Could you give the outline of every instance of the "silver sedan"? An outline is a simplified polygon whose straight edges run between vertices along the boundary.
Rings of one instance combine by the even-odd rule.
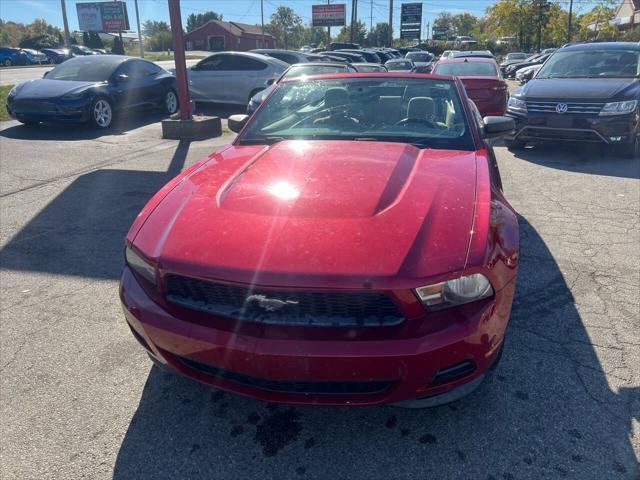
[[[267,87],[277,79],[290,65],[277,59],[247,52],[219,52],[209,56],[188,69],[189,88],[192,101],[247,105],[252,96]]]

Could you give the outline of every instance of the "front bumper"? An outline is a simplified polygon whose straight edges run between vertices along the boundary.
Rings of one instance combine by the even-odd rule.
[[[398,334],[400,328],[419,332],[419,326],[408,322],[424,322],[426,318],[406,320],[402,327],[375,327],[377,332],[363,332],[367,327],[345,329],[335,337],[318,333],[317,327],[280,327],[279,335],[255,336],[216,328],[216,316],[211,316],[208,324],[191,321],[188,315],[173,315],[156,303],[145,291],[129,268],[125,267],[121,281],[120,294],[126,319],[136,338],[155,359],[187,377],[212,386],[266,401],[291,404],[356,405],[375,405],[443,395],[445,401],[456,396],[444,395],[468,384],[475,386],[493,363],[503,341],[513,297],[514,281],[493,297],[466,310],[474,313],[463,317],[457,312],[447,327],[412,337]],[[438,404],[432,400],[429,406]]]
[[[84,98],[64,101],[56,99],[55,101],[50,99],[21,99],[9,98],[6,107],[8,113],[11,117],[22,121],[80,123],[88,121],[90,117],[90,101]]]
[[[633,114],[614,116],[603,116],[579,114],[533,113],[526,114],[507,111],[506,115],[514,119],[516,124],[515,134],[506,138],[509,140],[527,142],[553,142],[557,141],[581,143],[585,142],[616,145],[630,143],[638,133],[638,114]]]

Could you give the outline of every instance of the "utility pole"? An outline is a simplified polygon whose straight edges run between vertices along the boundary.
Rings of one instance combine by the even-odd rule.
[[[568,22],[567,43],[571,43],[572,35],[572,31],[571,33],[572,27],[572,14],[573,0],[570,0]]]
[[[261,0],[260,4],[261,14],[261,18],[262,38],[262,48],[266,48],[265,41],[265,34],[264,23],[263,4],[263,0]]]
[[[543,3],[547,0],[538,0],[538,18],[537,41],[537,52],[541,52],[541,39],[542,32],[543,10]]]
[[[68,48],[70,47],[70,36],[67,17],[66,9],[65,0],[61,0],[61,4],[63,20],[64,28],[64,33],[65,47]]]
[[[389,12],[388,39],[388,46],[391,47],[393,46],[393,0],[390,0]]]
[[[355,4],[356,0],[352,0],[351,13],[350,34],[350,42],[353,43],[354,41],[354,34],[355,26],[354,28],[355,22]]]
[[[327,28],[327,43],[326,48],[328,51],[331,41],[331,28],[329,25]],[[327,0],[327,4],[329,5],[330,4],[330,0]]]
[[[369,30],[371,31],[373,28],[373,0],[370,0],[370,21]]]
[[[141,33],[140,20],[138,5],[138,0],[134,0],[135,9],[137,26],[138,34],[139,47],[140,57],[144,59],[144,49],[142,35]]]
[[[168,0],[170,21],[173,43],[174,58],[176,70],[176,84],[179,103],[180,115],[180,120],[187,120],[192,118],[192,108],[189,96],[188,83],[186,68],[185,55],[180,4],[180,0]]]

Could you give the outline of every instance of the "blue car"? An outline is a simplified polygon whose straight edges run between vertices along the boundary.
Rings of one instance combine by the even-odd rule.
[[[41,52],[45,54],[48,58],[50,63],[59,64],[73,57],[70,51],[67,49],[59,48],[61,49],[42,49]]]
[[[0,65],[7,67],[15,65],[25,65],[30,64],[27,54],[18,48],[2,47],[0,50]]]
[[[142,107],[160,107],[168,114],[174,114],[178,109],[178,101],[175,88],[175,76],[150,61],[124,56],[96,55],[72,58],[46,73],[43,79],[27,81],[17,85],[9,92],[6,105],[8,112],[12,117],[25,124],[34,124],[40,122],[89,122],[99,128],[104,129],[110,127],[116,113]]]

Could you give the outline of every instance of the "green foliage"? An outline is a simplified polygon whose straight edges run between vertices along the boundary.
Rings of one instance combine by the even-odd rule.
[[[222,20],[222,15],[211,11],[196,14],[192,13],[187,17],[186,30],[188,33],[196,29],[205,24],[211,20]],[[165,23],[163,22],[157,22],[160,23]]]
[[[389,33],[388,23],[378,23],[367,33],[365,45],[368,46],[375,46],[379,47],[384,46],[388,44]]]
[[[356,23],[355,34],[353,38],[353,42],[362,45],[366,44],[366,39],[367,33],[366,28],[364,23],[359,20]],[[335,41],[340,42],[351,42],[351,25],[342,28],[337,36],[336,35]]]
[[[111,53],[119,55],[124,55],[125,51],[123,43],[119,36],[116,36],[114,39],[112,48]]]
[[[32,37],[26,37],[17,45],[21,48],[25,48],[39,50],[43,48],[55,48],[59,46],[57,37],[53,35],[45,34]]]
[[[145,48],[151,51],[160,51],[164,52],[168,49],[173,50],[172,40],[172,35],[170,31],[159,31],[146,39]]]
[[[640,42],[640,26],[635,26],[635,27],[627,31],[623,36],[621,40],[626,41],[636,42]]]
[[[83,38],[82,42],[85,47],[91,48],[90,45],[89,33],[87,32],[83,32],[82,38]]]
[[[170,25],[163,21],[146,20],[142,25],[142,31],[143,35],[147,37],[153,37],[156,33],[161,32],[170,32]]]
[[[19,46],[23,43],[31,45],[41,44],[43,49],[50,46],[57,46],[59,43],[57,39],[61,32],[60,29],[51,25],[44,19],[39,18],[34,20],[31,24],[25,24],[16,22],[0,20],[0,46],[6,46],[15,47]],[[25,46],[22,48],[37,48],[35,47]]]
[[[304,29],[301,18],[291,7],[279,6],[271,16],[271,20],[267,28],[269,32],[274,36],[277,47],[286,49],[295,47],[300,45],[300,39]]]

